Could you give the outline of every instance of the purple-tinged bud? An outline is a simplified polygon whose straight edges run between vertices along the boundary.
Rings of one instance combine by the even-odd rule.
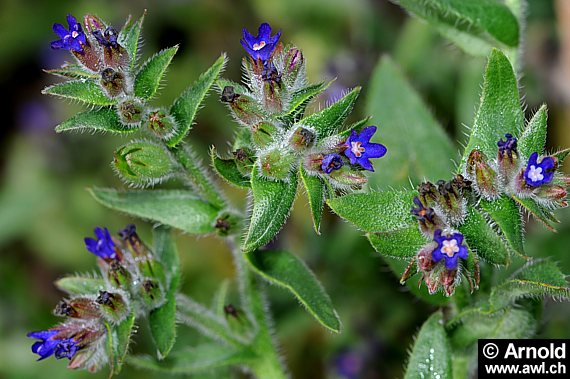
[[[538,187],[533,190],[533,194],[539,198],[555,202],[559,204],[563,204],[565,199],[567,198],[567,191],[565,187],[558,185],[550,185],[546,186],[542,186]]]
[[[255,156],[252,150],[247,148],[239,148],[232,152],[236,163],[236,166],[242,175],[249,177],[251,174],[253,167],[254,162],[255,164]]]
[[[253,142],[260,147],[265,147],[272,143],[276,134],[278,131],[277,127],[271,123],[267,122],[261,122],[252,126],[251,125],[252,138]]]
[[[425,283],[427,287],[429,295],[433,295],[438,291],[440,283],[440,274],[439,270],[432,270],[434,271],[425,272],[423,275],[422,279]],[[421,280],[419,284],[421,287]]]
[[[296,80],[299,74],[303,67],[304,63],[304,57],[301,51],[297,48],[293,47],[286,53],[285,59],[284,76],[287,76],[287,81],[293,84]]]
[[[101,72],[101,79],[100,81],[101,85],[110,97],[116,97],[124,93],[125,93],[125,86],[126,86],[124,74],[109,67],[105,69]]]
[[[280,148],[276,148],[265,152],[259,157],[260,167],[262,175],[269,178],[284,180],[290,177],[296,157],[292,152]]]
[[[309,148],[314,144],[316,137],[314,132],[304,127],[299,126],[295,130],[289,140],[289,145],[296,151],[303,151]]]
[[[128,99],[119,103],[117,107],[118,114],[122,122],[126,124],[139,124],[141,123],[144,110],[144,106],[139,100],[133,99]]]
[[[283,112],[283,105],[281,79],[281,75],[272,63],[269,63],[263,67],[261,76],[263,85],[263,108],[270,113],[274,114]]]
[[[459,224],[463,222],[466,214],[466,200],[463,195],[464,189],[456,184],[459,177],[447,182],[441,179],[437,183],[437,208],[445,215],[446,221],[452,224]],[[461,180],[464,177],[460,176]]]
[[[107,25],[97,17],[92,15],[85,15],[84,22],[86,30],[93,35],[98,44],[103,50],[103,60],[106,66],[116,68],[126,68],[130,62],[130,58],[126,50],[118,42],[119,33],[112,27]]]
[[[437,246],[435,243],[431,242],[418,251],[416,258],[418,270],[425,272],[431,271],[434,268],[435,264],[432,257],[433,252]]]
[[[105,291],[99,291],[99,294],[95,301],[100,307],[101,314],[109,321],[114,323],[118,323],[122,321],[127,317],[129,313],[129,309],[128,305],[122,295]]]
[[[216,228],[218,235],[222,236],[226,236],[234,233],[241,229],[242,219],[238,216],[232,213],[224,212],[217,217],[214,227]]]
[[[413,201],[415,205],[411,210],[412,215],[414,215],[418,221],[421,230],[424,235],[431,237],[436,229],[444,228],[444,224],[440,217],[436,213],[433,208],[425,206],[418,197],[414,197]]]
[[[140,238],[137,233],[136,229],[136,225],[132,224],[128,224],[126,227],[119,231],[118,234],[121,239],[125,244],[128,249],[136,260],[145,259],[152,259],[153,255],[151,251],[144,243]]]
[[[163,303],[164,299],[164,295],[159,283],[155,280],[151,279],[145,279],[142,283],[140,288],[140,292],[143,302],[149,310],[154,309],[158,307]]]
[[[339,154],[335,153],[331,153],[322,157],[321,163],[320,167],[323,172],[330,175],[333,171],[338,170],[342,168],[344,164],[344,162]]]
[[[433,206],[436,202],[438,198],[439,194],[438,195],[437,187],[433,183],[429,182],[424,182],[419,185],[418,190],[419,194],[419,198],[424,205],[428,206]]]
[[[498,153],[497,157],[499,174],[500,174],[504,184],[506,185],[510,180],[516,172],[517,168],[518,159],[517,144],[517,138],[513,137],[512,135],[507,133],[505,136],[505,140],[500,139],[497,143],[498,149]]]
[[[495,170],[490,167],[484,154],[478,150],[473,150],[470,154],[467,161],[466,171],[468,178],[474,182],[474,187],[482,197],[488,200],[492,200],[498,198],[500,195],[500,191],[498,187],[498,176]]]
[[[307,154],[304,159],[303,162],[303,167],[308,171],[316,174],[317,173],[322,173],[323,171],[322,167],[324,155],[322,154]]]
[[[441,273],[441,284],[443,288],[444,294],[447,298],[453,295],[455,290],[456,284],[457,270],[443,270]]]
[[[177,125],[176,122],[172,116],[161,110],[157,110],[149,113],[145,123],[149,130],[155,135],[160,138],[164,140],[170,139],[177,129]]]
[[[116,288],[127,290],[131,287],[132,277],[129,271],[122,265],[117,261],[113,261],[108,268],[107,273],[107,277],[110,284]]]
[[[246,95],[237,95],[232,102],[228,103],[233,115],[237,121],[241,123],[246,126],[256,125],[257,124],[262,123],[265,117],[264,112],[260,107],[256,100]]]
[[[53,312],[56,316],[75,318],[86,319],[91,319],[100,317],[99,306],[91,299],[78,297],[73,299],[67,300],[61,300],[56,307]]]
[[[360,189],[363,185],[367,183],[367,178],[363,172],[359,171],[352,170],[345,166],[338,170],[334,170],[329,174],[329,178],[333,179],[337,184],[344,186],[348,186],[355,189]]]

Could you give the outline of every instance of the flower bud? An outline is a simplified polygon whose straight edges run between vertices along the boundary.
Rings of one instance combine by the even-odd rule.
[[[280,113],[283,109],[283,105],[281,81],[281,75],[272,63],[268,63],[267,65],[264,65],[261,77],[262,77],[263,95],[263,108],[270,113]]]
[[[420,184],[418,188],[419,196],[420,201],[427,206],[432,206],[436,204],[438,197],[437,187],[433,183],[429,182],[424,182]]]
[[[117,109],[119,116],[122,122],[126,124],[139,124],[142,120],[144,109],[143,104],[139,100],[133,99],[128,99],[123,101],[118,104]]]
[[[360,188],[367,183],[367,179],[365,175],[360,171],[352,170],[345,165],[340,169],[332,171],[328,176],[338,184],[345,186],[349,186],[356,189]]]
[[[107,271],[107,277],[110,284],[117,288],[127,290],[131,287],[132,277],[129,271],[122,265],[117,261],[112,261]]]
[[[142,283],[140,288],[140,292],[143,302],[147,307],[150,310],[154,309],[160,306],[164,302],[163,292],[160,286],[159,282],[153,279],[145,279]]]
[[[149,113],[145,121],[145,126],[154,134],[161,139],[166,140],[170,139],[172,135],[176,132],[177,128],[176,122],[172,116],[161,110],[157,110]]]
[[[240,217],[234,214],[225,212],[227,213],[223,213],[217,217],[214,227],[216,228],[218,235],[222,236],[226,236],[236,232],[241,229],[242,221]]]
[[[260,167],[262,175],[269,178],[283,180],[289,178],[295,159],[295,155],[281,148],[276,148],[265,152],[259,157]]]
[[[240,95],[235,92],[235,88],[232,86],[225,86],[222,91],[220,98],[220,101],[231,104],[232,103],[237,99]]]
[[[145,141],[132,142],[121,147],[115,151],[114,156],[113,164],[120,177],[128,183],[138,186],[143,186],[155,184],[167,178],[172,174],[173,166],[169,153],[162,147],[153,143]]]
[[[283,80],[289,87],[293,87],[298,83],[298,79],[304,80],[304,63],[305,65],[304,57],[301,51],[297,48],[290,48],[286,55],[284,63]]]
[[[100,19],[92,15],[86,15],[84,19],[86,30],[91,33],[99,45],[103,50],[103,60],[106,66],[116,68],[125,68],[129,65],[130,59],[126,50],[118,42],[119,33],[112,27],[105,25]]]
[[[109,321],[115,323],[119,323],[127,317],[129,313],[129,308],[124,299],[123,296],[117,293],[112,293],[105,291],[99,291],[99,295],[95,301],[100,305],[100,310],[103,316]]]
[[[448,297],[453,295],[455,290],[456,284],[457,270],[443,270],[441,273],[441,279],[440,277],[442,288],[443,286],[444,295]]]
[[[433,295],[438,291],[441,279],[440,276],[440,270],[432,270],[434,271],[425,272],[422,279],[425,283],[427,287],[429,295]],[[421,282],[420,280],[420,284],[421,286]]]
[[[235,160],[237,169],[239,170],[242,175],[249,177],[253,168],[253,164],[255,163],[255,157],[253,151],[247,148],[239,148],[233,152]]]
[[[251,127],[253,141],[256,145],[260,147],[264,147],[270,144],[274,141],[275,134],[277,133],[278,129],[275,125],[267,122],[261,122],[256,124]]]
[[[484,154],[478,150],[473,150],[470,154],[467,161],[466,171],[468,178],[474,182],[474,186],[481,196],[488,200],[492,200],[497,198],[501,195],[498,186],[498,180],[497,173],[490,167]]]
[[[418,197],[414,197],[413,201],[416,206],[411,209],[411,213],[416,217],[420,226],[420,229],[425,236],[432,237],[436,229],[440,229],[444,227],[444,224],[440,217],[438,216],[433,208],[425,206]]]
[[[435,264],[432,258],[432,254],[438,244],[431,242],[419,250],[416,256],[418,270],[425,272],[430,271],[434,268]]]
[[[499,175],[500,173],[504,185],[506,185],[517,171],[518,156],[517,147],[517,138],[513,137],[512,135],[507,133],[505,136],[505,142],[501,139],[497,142],[498,148],[498,153],[497,157],[498,167]]]
[[[538,187],[533,190],[533,194],[539,198],[557,203],[560,205],[564,204],[567,196],[567,191],[565,187],[558,185],[548,185],[546,186],[542,186]]]
[[[61,300],[53,311],[54,315],[59,316],[65,317],[87,319],[98,318],[100,314],[98,305],[91,299],[79,297],[74,299],[66,300]]]
[[[125,77],[122,72],[116,71],[112,68],[105,68],[101,73],[101,79],[100,81],[101,85],[110,97],[116,97],[120,95],[125,92]]]
[[[304,127],[300,126],[295,129],[293,133],[289,139],[289,145],[293,150],[297,151],[301,151],[305,150],[309,148],[314,144],[316,137],[315,133],[309,129]]]
[[[437,183],[437,201],[439,208],[445,215],[447,223],[458,224],[462,222],[466,213],[466,200],[463,196],[462,189],[452,180],[448,182],[440,179]]]
[[[228,103],[233,115],[237,121],[244,125],[249,126],[258,124],[262,122],[264,118],[264,112],[259,106],[256,100],[247,95],[237,95],[232,101]]]

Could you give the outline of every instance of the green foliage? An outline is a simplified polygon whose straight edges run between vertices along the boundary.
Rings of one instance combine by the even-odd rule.
[[[499,228],[512,249],[520,254],[524,254],[523,235],[523,223],[519,208],[514,200],[503,195],[501,198],[493,201],[488,201],[481,198],[479,205],[490,217]]]
[[[224,159],[219,157],[216,152],[213,146],[210,152],[212,161],[212,165],[215,170],[217,174],[229,183],[234,185],[240,188],[251,188],[251,180],[240,172],[237,166],[235,159]]]
[[[134,92],[137,97],[146,100],[152,99],[159,87],[163,77],[166,71],[178,49],[178,45],[173,47],[162,50],[147,60],[137,72],[134,83]]]
[[[391,232],[409,228],[413,226],[417,228],[417,223],[410,212],[413,204],[413,198],[417,195],[417,191],[407,190],[391,190],[393,191],[373,192],[365,194],[358,193],[327,200],[327,204],[336,214],[350,222],[363,231],[368,232]]]
[[[133,216],[157,222],[194,234],[205,234],[213,232],[218,209],[194,195],[193,191],[177,190],[164,190],[144,191],[140,190],[123,192],[112,189],[105,189],[93,188],[89,190],[92,196],[100,203],[106,207],[126,213]]]
[[[99,106],[107,106],[115,104],[116,100],[108,97],[103,91],[101,87],[94,80],[86,79],[81,79],[77,80],[72,80],[46,87],[42,92],[42,94],[47,94],[61,97],[79,101],[87,104]]]
[[[380,232],[372,232],[366,233],[369,241],[376,251],[384,256],[386,256],[401,259],[409,259],[415,256],[416,254],[427,242],[424,236],[421,234],[417,225],[411,226],[395,230]]]
[[[131,314],[126,319],[116,326],[106,323],[107,333],[107,352],[109,356],[110,368],[110,374],[111,376],[119,374],[127,354],[133,330],[135,318],[135,314]]]
[[[516,136],[522,132],[524,124],[524,117],[521,109],[517,81],[510,62],[506,56],[499,50],[493,50],[491,54],[486,68],[480,104],[471,131],[470,137],[463,154],[460,166],[460,170],[464,169],[468,157],[472,150],[477,149],[483,152],[489,159],[497,156],[497,141],[509,133]]]
[[[122,124],[116,111],[112,108],[101,108],[101,109],[83,112],[77,114],[66,121],[60,124],[55,128],[56,132],[73,131],[107,132],[117,134],[127,134],[136,131],[137,129],[133,127],[128,127]]]
[[[536,219],[541,222],[544,226],[552,231],[556,231],[552,224],[558,222],[558,221],[553,214],[549,209],[541,205],[531,198],[521,198],[514,196],[513,198],[524,210],[530,214]]]
[[[424,324],[420,330],[413,347],[406,370],[404,378],[409,379],[438,378],[442,379],[451,378],[451,350],[443,324],[443,316],[440,310],[431,316]]]
[[[99,278],[95,278],[86,276],[68,276],[57,280],[55,284],[57,288],[71,295],[97,294],[99,290],[103,290],[106,285],[103,279]]]
[[[303,167],[300,167],[299,173],[308,198],[310,208],[313,222],[314,229],[317,234],[320,234],[320,225],[325,202],[326,190],[325,184],[321,178],[314,176],[310,176]]]
[[[260,177],[258,165],[255,165],[251,176],[251,187],[253,195],[253,208],[251,212],[250,222],[247,234],[243,242],[242,250],[246,252],[250,252],[270,242],[277,234],[281,229],[289,215],[294,200],[297,192],[297,177],[296,172],[292,174],[288,181],[273,181]]]
[[[323,82],[302,88],[292,93],[288,109],[280,118],[284,120],[287,124],[292,124],[300,120],[304,114],[307,106],[313,98],[326,90],[331,85],[332,81]]]
[[[434,181],[448,177],[453,167],[451,159],[455,157],[456,150],[449,138],[418,95],[402,74],[394,62],[388,57],[383,57],[376,66],[371,81],[366,104],[366,113],[373,115],[372,124],[379,125],[382,136],[381,141],[387,148],[388,152],[385,160],[381,161],[381,167],[371,177],[371,185],[384,189],[394,186],[409,185],[409,180],[416,184],[425,179]]]
[[[82,66],[78,64],[64,64],[61,68],[51,69],[45,69],[44,72],[54,75],[66,78],[83,79],[89,78],[90,79],[98,79],[99,75],[87,70]]]
[[[496,0],[479,0],[475,2],[456,0],[393,0],[418,17],[427,21],[445,36],[450,39],[467,52],[476,55],[487,55],[493,46],[516,48],[519,43],[519,25],[516,17],[507,6]]]
[[[550,260],[533,260],[528,263],[505,282],[493,288],[490,297],[490,303],[491,309],[495,311],[510,305],[520,298],[535,297],[543,297],[550,296],[559,299],[564,299],[566,300],[570,298],[570,288],[565,276],[560,270],[556,264]]]
[[[178,124],[178,128],[173,136],[167,142],[170,147],[175,146],[180,143],[190,130],[194,121],[195,116],[206,95],[216,80],[223,69],[226,61],[226,57],[223,53],[207,71],[200,76],[195,83],[181,94],[171,107],[170,112]]]
[[[265,279],[271,283],[285,288],[290,291],[321,324],[333,332],[340,332],[341,328],[341,323],[338,314],[334,309],[331,300],[317,279],[307,266],[299,259],[294,255],[285,251],[261,251],[257,250],[246,254],[246,260],[250,263],[252,268]]]
[[[169,277],[165,303],[160,307],[151,311],[149,315],[149,323],[152,336],[158,351],[158,358],[163,359],[169,354],[176,340],[176,294],[180,280],[180,262],[170,228],[161,226],[154,229],[154,252],[164,268],[168,278]]]
[[[134,22],[131,15],[119,34],[118,43],[126,49],[131,59],[130,65],[130,69],[133,70],[137,60],[141,38],[142,27],[146,13],[146,9],[142,16]]]
[[[467,216],[464,224],[459,227],[460,232],[465,236],[467,245],[471,251],[476,253],[481,259],[487,262],[498,265],[507,265],[509,262],[509,251],[503,239],[491,227],[483,214],[475,208],[469,207]]]
[[[338,132],[338,130],[343,124],[352,111],[361,90],[361,87],[356,87],[333,104],[319,112],[315,113],[300,120],[299,123],[313,128],[316,130],[317,136],[319,138],[324,138],[332,135]]]
[[[527,158],[534,152],[542,153],[546,145],[547,131],[547,109],[546,105],[542,105],[540,109],[535,113],[527,125],[518,141],[518,151],[522,157]]]
[[[141,187],[154,184],[165,179],[173,173],[174,167],[171,156],[167,150],[154,142],[146,141],[134,141],[120,147],[115,151],[113,163],[114,167],[121,178],[127,183],[132,185]]]

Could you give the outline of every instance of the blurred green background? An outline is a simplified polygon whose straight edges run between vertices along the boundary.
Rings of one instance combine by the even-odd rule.
[[[42,68],[55,68],[71,57],[63,51],[52,51],[48,43],[56,38],[51,30],[52,22],[64,22],[67,12],[79,17],[90,12],[119,28],[128,14],[139,16],[146,8],[143,57],[178,43],[181,47],[168,74],[159,103],[168,104],[225,50],[230,59],[224,76],[239,81],[241,58],[244,54],[239,43],[243,26],[254,32],[263,20],[283,31],[282,40],[303,48],[311,82],[336,77],[337,81],[319,101],[324,102],[337,98],[344,89],[361,84],[365,96],[369,77],[380,55],[390,54],[454,140],[464,140],[462,124],[470,125],[478,100],[485,59],[467,56],[424,24],[410,18],[397,6],[385,0],[265,0],[60,1],[0,0],[0,82],[3,113],[0,168],[0,378],[106,378],[105,370],[94,375],[65,369],[65,362],[50,359],[37,363],[30,349],[32,341],[24,336],[28,331],[48,328],[58,321],[51,311],[62,295],[52,284],[55,279],[72,272],[94,272],[96,259],[83,248],[83,237],[91,234],[94,226],[107,226],[114,232],[132,220],[102,208],[92,200],[84,188],[92,185],[123,187],[109,168],[113,150],[122,142],[119,137],[84,134],[56,135],[52,127],[81,109],[79,105],[39,95],[43,87],[58,80],[42,72]],[[319,237],[313,232],[304,197],[298,198],[294,212],[277,243],[302,257],[325,285],[344,323],[344,333],[335,336],[318,325],[287,292],[272,287],[269,292],[281,347],[294,378],[347,378],[338,371],[339,365],[352,367],[356,378],[400,378],[414,333],[435,308],[411,296],[372,248],[353,228],[327,213]],[[570,11],[564,1],[532,1],[528,4],[521,81],[528,116],[544,102],[549,104],[549,147],[570,147]],[[179,234],[177,239],[184,268],[183,291],[207,304],[219,284],[233,274],[232,260],[224,244],[215,238],[199,238]],[[213,144],[223,151],[236,127],[224,107],[211,94],[189,138],[205,159],[208,147]],[[526,240],[529,256],[554,256],[564,272],[570,273],[570,212],[563,210],[557,214],[563,220],[556,235],[530,221]],[[547,300],[539,335],[546,338],[570,338],[570,305]],[[154,354],[147,327],[143,321],[139,327],[132,352]],[[204,338],[183,327],[175,349],[198,343]],[[156,378],[165,376],[125,368],[120,378]],[[247,192],[226,188],[238,205],[243,203]],[[150,242],[150,226],[138,223],[143,238]],[[362,98],[354,118],[364,116]],[[381,160],[375,167],[382,170]]]

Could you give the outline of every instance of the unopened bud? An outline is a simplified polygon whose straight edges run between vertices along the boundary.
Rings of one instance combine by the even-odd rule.
[[[234,98],[234,99],[229,105],[233,115],[238,121],[247,126],[256,125],[263,121],[264,117],[264,111],[260,107],[256,100],[246,95],[239,95],[239,96]]]
[[[133,142],[123,146],[116,150],[114,157],[113,164],[121,178],[127,182],[134,185],[143,186],[160,182],[170,176],[173,170],[173,165],[168,152],[160,146],[150,142],[144,141]]]
[[[156,308],[162,304],[164,300],[163,296],[163,292],[158,281],[151,279],[145,279],[142,283],[140,289],[141,296],[143,301],[147,308],[151,310]]]
[[[253,166],[255,160],[255,156],[252,150],[245,148],[239,148],[232,153],[234,157],[237,169],[239,170],[242,175],[250,177]]]
[[[475,187],[481,196],[488,200],[492,200],[497,198],[501,195],[498,186],[497,173],[490,167],[484,154],[478,150],[473,150],[470,154],[467,161],[466,171],[469,179],[473,181]]]
[[[235,94],[235,90],[233,86],[225,86],[222,91],[220,98],[221,101],[225,103],[233,103],[240,95],[236,93]]]
[[[293,168],[293,164],[295,160],[295,155],[281,148],[277,148],[264,152],[259,158],[261,172],[263,176],[270,178],[282,180],[289,178]]]
[[[360,171],[352,170],[345,165],[343,167],[337,170],[332,171],[329,175],[329,177],[339,184],[352,187],[350,188],[360,188],[367,183],[367,179],[365,175]]]
[[[126,290],[130,289],[132,279],[131,275],[127,269],[116,260],[111,262],[107,272],[107,277],[111,285],[112,285],[116,288],[120,288]]]
[[[140,101],[133,99],[127,99],[118,104],[117,109],[120,118],[123,123],[128,124],[139,124],[142,120],[143,113],[144,109],[143,105]]]
[[[104,317],[108,320],[115,323],[119,323],[126,318],[129,312],[128,306],[125,301],[122,295],[105,291],[99,291],[99,295],[95,301],[100,305],[100,310]]]
[[[437,187],[433,183],[429,182],[424,182],[419,185],[418,189],[420,201],[427,206],[433,206],[438,198]]]
[[[236,232],[241,229],[241,218],[231,213],[223,213],[217,217],[216,221],[214,226],[220,236],[226,236]]]
[[[444,292],[445,296],[449,297],[453,295],[456,286],[456,282],[457,270],[446,270],[448,269],[441,271],[441,282]]]
[[[537,197],[557,202],[562,201],[567,198],[567,191],[565,187],[558,185],[548,185],[546,186],[540,186],[533,190],[533,192]]]
[[[285,60],[285,64],[283,76],[283,80],[290,86],[295,85],[297,81],[304,73],[304,58],[302,52],[297,48],[291,48],[287,53]]]
[[[89,319],[96,318],[100,316],[98,306],[92,299],[84,298],[75,298],[68,300],[61,300],[56,307],[53,312],[57,316],[67,317],[74,318]]]
[[[272,63],[264,66],[262,73],[263,97],[263,101],[264,109],[272,113],[280,113],[283,109],[283,105],[281,83],[281,75]]]
[[[428,237],[432,236],[436,229],[440,229],[444,227],[444,223],[436,213],[434,209],[430,207],[426,207],[421,201],[419,197],[415,197],[413,201],[415,205],[411,210],[411,212],[416,218],[420,226],[420,230]]]
[[[101,78],[100,82],[102,86],[110,97],[115,97],[121,94],[125,91],[125,77],[123,73],[116,71],[112,68],[105,68],[101,73]]]
[[[145,124],[151,132],[160,138],[164,140],[168,140],[175,132],[177,128],[176,122],[172,116],[161,110],[157,110],[149,113],[146,119]]]
[[[432,258],[432,254],[438,244],[432,242],[427,245],[421,248],[418,252],[416,256],[418,269],[423,272],[431,271],[435,265],[435,263]]]
[[[517,139],[510,134],[505,134],[505,140],[501,139],[497,143],[498,149],[498,153],[497,157],[499,174],[500,174],[504,185],[508,184],[510,180],[516,172],[517,168],[518,157],[517,146]]]
[[[316,137],[314,132],[304,127],[297,127],[294,131],[289,140],[289,144],[294,150],[298,151],[302,151],[313,146]]]
[[[440,282],[440,273],[435,270],[434,271],[430,271],[426,273],[424,273],[423,278],[423,280],[426,284],[428,291],[429,294],[432,295],[436,293],[439,288]],[[421,281],[420,284],[421,286]]]
[[[275,125],[267,122],[261,122],[256,124],[251,127],[253,141],[256,145],[260,147],[264,147],[270,144],[274,141],[275,134],[277,133],[278,129]]]

